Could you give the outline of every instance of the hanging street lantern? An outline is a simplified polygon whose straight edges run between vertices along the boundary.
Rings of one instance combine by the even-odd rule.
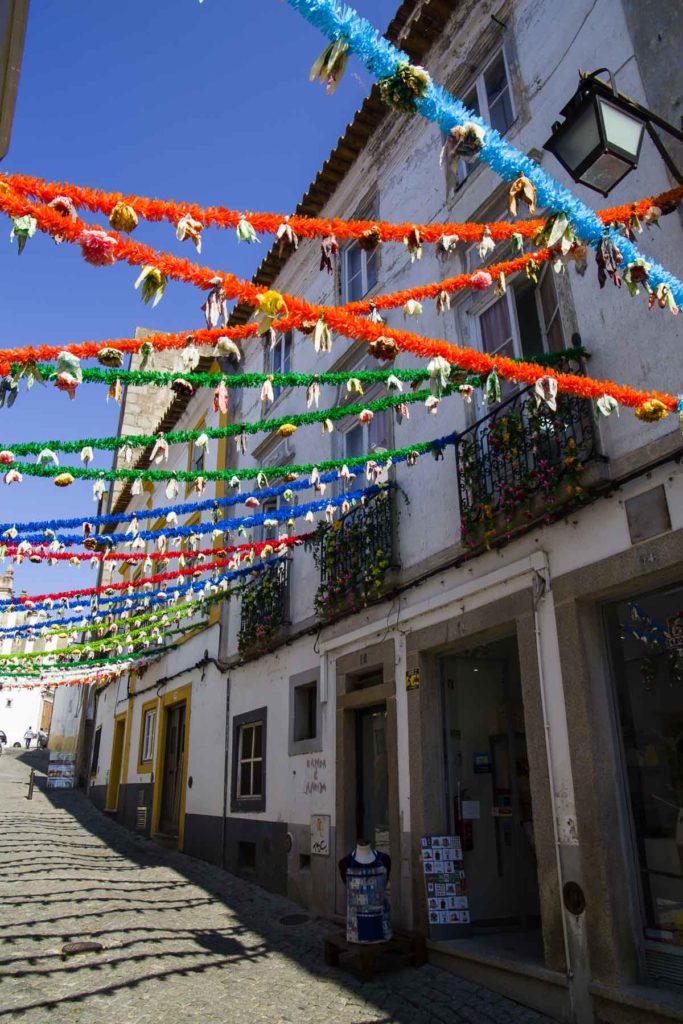
[[[575,181],[606,195],[632,170],[638,165],[644,133],[646,129],[679,184],[682,178],[654,129],[654,124],[683,142],[683,134],[653,113],[617,91],[612,73],[604,67],[588,74],[581,71],[578,90],[561,111],[565,121],[554,123],[551,136],[542,147],[553,153]],[[609,74],[610,84],[596,76],[602,72]]]

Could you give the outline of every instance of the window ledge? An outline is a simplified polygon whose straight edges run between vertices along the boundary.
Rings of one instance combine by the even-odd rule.
[[[320,752],[324,749],[321,737],[317,737],[312,739],[295,741],[290,739],[288,755],[291,756]]]
[[[265,801],[265,797],[261,797],[257,799],[235,799],[231,800],[230,809],[232,813],[236,812],[241,814],[248,813],[261,813],[265,812],[266,806]]]

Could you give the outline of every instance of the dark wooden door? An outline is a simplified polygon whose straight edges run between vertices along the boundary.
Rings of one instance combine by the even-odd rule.
[[[159,830],[166,833],[178,834],[185,742],[185,729],[186,705],[183,703],[167,709],[164,761],[162,776],[162,797]]]

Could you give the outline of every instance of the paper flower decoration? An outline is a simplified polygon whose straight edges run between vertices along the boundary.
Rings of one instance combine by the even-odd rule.
[[[138,224],[138,217],[134,209],[128,204],[122,201],[118,201],[110,213],[109,220],[110,226],[115,230],[130,234]]]
[[[122,366],[123,362],[123,352],[117,349],[110,347],[105,347],[98,352],[97,357],[98,362],[105,367],[118,368]]]
[[[374,417],[374,412],[368,409],[364,409],[358,414],[358,419],[361,424],[365,425],[370,423]]]
[[[656,422],[668,416],[669,411],[665,405],[660,400],[652,398],[647,400],[635,409],[634,413],[637,418],[644,422]]]
[[[422,258],[422,245],[420,233],[417,227],[412,227],[403,238],[403,243],[407,248],[410,255],[411,263]]]
[[[280,437],[288,437],[294,434],[297,429],[296,425],[289,423],[285,423],[278,428],[277,433]]]
[[[538,407],[544,403],[554,412],[557,410],[557,397],[558,383],[556,378],[547,375],[538,379],[535,384],[534,389]]]
[[[0,465],[11,465],[14,460],[14,454],[9,450],[5,449],[0,451]]]
[[[13,227],[10,234],[10,240],[16,239],[18,244],[18,255],[22,253],[28,240],[34,236],[37,229],[37,223],[36,219],[29,215],[13,218]]]
[[[601,398],[596,401],[596,406],[599,412],[606,417],[610,416],[614,411],[618,414],[619,404],[610,394],[604,394]]]
[[[283,221],[279,226],[276,235],[276,241],[278,244],[278,255],[281,257],[286,247],[291,248],[294,252],[298,247],[298,237],[292,228],[289,222],[289,216],[286,216]]]
[[[329,96],[335,91],[344,73],[349,58],[349,43],[341,37],[328,44],[322,53],[312,65],[309,77],[310,81],[318,80],[326,86],[326,92]]]
[[[191,240],[195,247],[198,253],[201,253],[201,242],[202,224],[193,218],[189,214],[185,214],[178,222],[176,226],[176,236],[179,241],[183,241],[187,239]]]
[[[430,383],[433,393],[440,395],[442,391],[447,387],[450,378],[451,368],[450,364],[444,357],[436,356],[429,361],[427,367],[430,377]]]
[[[473,274],[470,280],[471,287],[475,290],[479,291],[483,291],[487,289],[492,285],[493,281],[491,274],[486,271],[480,270]]]
[[[135,289],[141,288],[141,296],[145,304],[152,303],[153,308],[158,304],[163,296],[167,281],[165,275],[160,272],[157,268],[147,264],[142,270],[134,285]]]
[[[664,283],[660,283],[650,294],[648,302],[648,308],[652,309],[656,302],[661,309],[668,308],[672,315],[678,315],[679,309],[675,301],[672,293],[669,287]]]
[[[447,137],[440,154],[440,165],[447,161],[453,174],[457,173],[459,160],[463,160],[469,164],[477,160],[483,146],[484,138],[484,128],[472,122],[466,122],[461,126],[454,126]]]
[[[56,466],[59,466],[59,460],[55,452],[50,449],[46,448],[40,451],[36,459],[36,464],[40,466],[50,463]]]
[[[319,384],[315,380],[307,387],[306,394],[306,404],[307,408],[311,408],[314,403],[317,409],[318,408],[321,393]]]
[[[423,307],[419,301],[414,299],[408,299],[403,307],[403,313],[405,317],[409,316],[414,317],[421,315]]]
[[[270,330],[275,319],[279,313],[283,312],[287,315],[287,308],[284,300],[281,294],[274,290],[269,290],[257,296],[258,304],[257,311],[260,316],[259,324],[257,333],[261,337]]]
[[[167,483],[165,490],[166,498],[170,500],[174,499],[178,495],[179,491],[179,487],[178,482],[175,477],[172,477]]]
[[[364,230],[357,241],[358,246],[362,251],[371,252],[375,250],[380,244],[382,240],[381,231],[376,225]]]
[[[499,377],[495,366],[487,377],[484,388],[484,397],[487,404],[495,404],[501,400],[501,390]]]
[[[74,478],[72,474],[68,472],[63,472],[54,477],[54,484],[59,487],[63,487],[70,486],[74,482]]]
[[[462,384],[457,388],[460,394],[466,404],[471,404],[474,391],[475,390],[473,386],[468,384]]]
[[[49,202],[48,207],[54,210],[66,219],[66,218],[75,219],[76,215],[76,210],[73,202],[69,197],[63,196],[58,196]]]
[[[262,386],[260,397],[261,402],[272,403],[274,400],[274,394],[271,377],[269,377],[264,382]]]
[[[260,503],[258,499],[254,496],[249,496],[245,501],[245,506],[249,508],[255,509],[260,507]]]
[[[154,347],[152,343],[148,341],[146,341],[141,344],[139,351],[140,359],[140,363],[139,370],[144,371],[148,366],[152,367],[154,364],[153,355],[154,357]]]
[[[429,414],[437,414],[440,402],[440,398],[434,395],[430,395],[425,401],[425,406]]]
[[[332,420],[327,418],[323,421],[322,428],[322,434],[331,433],[334,431],[334,424]]]
[[[4,480],[5,484],[20,483],[22,482],[23,478],[21,473],[15,469],[10,469],[4,476]]]
[[[439,291],[436,300],[436,312],[440,315],[451,309],[451,301],[449,293],[443,289]]]
[[[481,260],[484,261],[495,250],[495,243],[490,230],[487,225],[483,231],[481,239],[477,246],[478,252]]]
[[[316,353],[326,352],[330,352],[332,348],[332,336],[323,314],[316,322],[313,333],[313,337],[314,349]]]
[[[520,174],[511,185],[508,194],[508,209],[510,217],[516,217],[518,200],[523,201],[528,207],[530,216],[536,215],[536,188],[526,175]]]
[[[320,270],[326,270],[331,275],[334,271],[334,265],[339,253],[339,244],[334,234],[328,234],[321,239],[321,247]]]
[[[67,392],[70,400],[74,399],[76,390],[80,382],[79,379],[72,374],[66,371],[58,374],[55,379],[55,385],[59,390]]]
[[[368,344],[368,353],[379,361],[393,361],[398,354],[398,347],[395,341],[387,337],[381,336]]]
[[[245,217],[241,217],[236,228],[236,234],[239,241],[251,244],[260,242],[260,241],[252,225]]]
[[[4,377],[0,379],[0,409],[7,403],[7,409],[11,408],[16,400],[18,393],[18,384],[9,377]]]
[[[226,337],[222,337],[217,339],[216,345],[214,349],[214,355],[233,358],[236,362],[240,362],[241,358],[241,354],[239,348],[234,340]]]
[[[172,382],[171,387],[175,394],[179,396],[189,398],[194,394],[195,389],[193,384],[189,381],[183,378],[177,378]]]
[[[84,260],[94,266],[108,266],[116,263],[117,240],[100,228],[84,229],[79,236],[78,240]]]
[[[161,433],[156,439],[150,455],[150,461],[157,464],[168,460],[169,450],[169,445]]]
[[[362,396],[364,392],[363,391],[363,387],[361,382],[358,378],[352,377],[347,380],[346,387],[348,393],[351,394],[356,393]]]
[[[381,98],[389,105],[398,112],[415,113],[418,107],[418,103],[425,95],[430,83],[429,75],[423,67],[403,61],[398,63],[393,74],[379,81]]]
[[[213,405],[214,411],[226,415],[228,410],[229,391],[224,380],[222,380],[216,388],[214,392]]]

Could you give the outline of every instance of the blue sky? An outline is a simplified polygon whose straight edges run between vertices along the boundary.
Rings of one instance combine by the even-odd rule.
[[[162,5],[123,0],[108,4],[79,0],[32,0],[11,145],[0,169],[112,190],[234,208],[283,212],[292,210],[371,87],[370,74],[352,60],[337,92],[329,98],[322,86],[308,82],[309,68],[326,41],[280,0],[168,0]],[[203,325],[202,295],[191,287],[171,282],[155,311],[144,306],[132,286],[138,273],[131,267],[94,268],[84,263],[78,249],[36,234],[19,258],[9,239],[11,223],[2,217],[0,232],[1,347],[131,337],[138,324],[160,330],[181,330]],[[22,440],[69,438],[115,433],[119,407],[105,401],[105,390],[93,385],[80,388],[73,402],[50,386],[21,392],[12,410],[0,409],[0,449]],[[0,522],[94,514],[90,482],[79,482],[62,491],[49,482],[26,477],[21,485],[0,486]],[[253,273],[267,246],[238,246],[231,232],[205,232],[201,262],[248,277]],[[16,569],[17,587],[33,593],[93,585],[95,574],[83,569],[27,565]],[[192,244],[177,242],[171,224],[139,227],[137,237],[192,259]],[[398,6],[398,0],[357,0],[354,7],[384,30]],[[94,466],[108,467],[108,454],[97,454]]]

